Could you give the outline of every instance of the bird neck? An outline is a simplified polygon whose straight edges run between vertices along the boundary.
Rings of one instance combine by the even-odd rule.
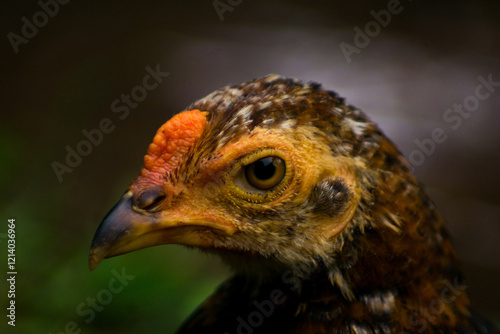
[[[369,326],[382,328],[389,323],[397,324],[394,329],[406,328],[414,332],[431,331],[432,328],[443,328],[451,331],[455,328],[462,326],[466,329],[469,316],[469,301],[458,262],[444,226],[444,220],[422,191],[418,195],[425,205],[419,205],[419,213],[406,212],[400,208],[388,208],[406,222],[397,233],[388,228],[370,226],[350,231],[350,240],[345,240],[341,249],[334,247],[330,259],[315,259],[314,264],[301,264],[291,267],[280,267],[267,259],[263,261],[269,268],[261,270],[254,270],[264,268],[255,261],[253,273],[245,273],[248,286],[256,290],[255,298],[265,290],[265,294],[271,294],[273,290],[283,291],[288,307],[293,308],[292,312],[313,322],[323,322],[336,323],[341,329],[349,323],[352,331],[364,318]],[[388,210],[379,205],[380,212],[374,211],[375,219],[384,219],[376,216]],[[256,280],[255,271],[268,274]],[[357,324],[351,323],[356,318]]]
[[[374,250],[362,252],[348,244],[344,249],[345,258],[341,259],[335,254],[331,256],[336,260],[335,265],[323,263],[315,266],[305,265],[287,268],[263,279],[256,280],[254,275],[245,274],[243,278],[250,300],[259,301],[274,295],[280,297],[272,302],[309,324],[325,324],[349,332],[359,332],[363,328],[378,328],[381,332],[394,331],[401,332],[405,329],[411,332],[432,332],[438,328],[450,331],[461,326],[466,329],[469,316],[467,296],[460,272],[453,268],[446,268],[449,264],[442,267],[430,263],[430,259],[425,257],[411,257],[409,248],[402,249],[401,254],[391,254],[379,244],[379,252]],[[377,239],[382,237],[375,231],[366,231],[365,239],[374,244],[378,244]],[[364,242],[360,248],[369,247]]]
[[[347,321],[351,316],[355,319],[365,318],[375,325],[379,318],[381,326],[387,323],[388,317],[405,328],[410,328],[414,332],[430,331],[430,328],[445,328],[451,330],[462,324],[467,327],[466,322],[469,317],[469,302],[463,278],[456,255],[445,226],[445,222],[426,193],[410,174],[404,177],[407,181],[403,187],[400,182],[401,177],[391,173],[383,180],[378,181],[379,187],[373,190],[373,203],[361,203],[363,212],[367,213],[367,224],[356,223],[355,228],[348,232],[341,249],[337,248],[332,255],[332,261],[327,270],[314,279],[324,292],[313,290],[312,296],[329,302],[340,317]]]

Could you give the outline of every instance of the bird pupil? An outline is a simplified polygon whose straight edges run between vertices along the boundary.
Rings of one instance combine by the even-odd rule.
[[[263,180],[267,180],[271,178],[275,175],[276,170],[276,166],[272,157],[266,157],[255,162],[254,170],[254,174],[257,179]]]

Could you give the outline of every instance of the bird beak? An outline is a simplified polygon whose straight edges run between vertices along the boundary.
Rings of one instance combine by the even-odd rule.
[[[201,213],[197,213],[190,204],[188,208],[174,211],[167,211],[154,214],[137,211],[133,208],[133,192],[128,190],[105,217],[101,223],[93,239],[89,256],[89,270],[94,270],[103,259],[123,254],[148,247],[164,244],[179,244],[203,247],[213,247],[213,236],[207,234],[207,230],[219,232],[225,235],[231,235],[236,231],[233,224],[225,224]]]

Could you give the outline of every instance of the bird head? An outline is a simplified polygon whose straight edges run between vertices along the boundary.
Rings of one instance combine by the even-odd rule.
[[[270,75],[262,79],[223,88],[196,102],[161,126],[150,145],[144,160],[144,168],[100,225],[93,240],[89,260],[90,268],[94,269],[102,259],[144,248],[164,244],[182,244],[217,253],[236,270],[254,272],[257,263],[270,271],[293,267],[327,266],[339,285],[343,285],[342,269],[358,266],[369,267],[371,277],[377,277],[377,272],[393,272],[396,278],[399,263],[404,271],[412,266],[421,265],[438,252],[454,257],[453,250],[441,232],[442,222],[408,168],[407,162],[392,143],[361,111],[347,104],[333,92],[324,90],[318,85]],[[425,264],[427,270],[436,261]]]
[[[425,305],[432,305],[450,291],[450,284],[462,282],[461,272],[443,220],[419,183],[410,171],[408,163],[389,139],[358,109],[345,103],[336,93],[322,89],[320,85],[271,75],[261,79],[223,88],[199,100],[161,126],[150,145],[144,160],[144,168],[102,222],[94,236],[89,257],[89,265],[92,270],[104,259],[155,245],[180,244],[218,254],[251,289],[291,283],[286,273],[292,269],[296,285],[292,314],[315,314],[315,309],[323,308],[326,319],[337,319],[339,328],[361,318],[372,324],[376,319],[387,321],[388,313],[395,328],[415,328],[414,316]],[[453,303],[446,302],[440,311],[444,316],[427,319],[437,328],[455,328],[460,321],[466,328],[469,315],[467,295],[461,290]]]

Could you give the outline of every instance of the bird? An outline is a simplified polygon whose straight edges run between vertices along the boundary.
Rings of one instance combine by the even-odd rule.
[[[141,172],[100,224],[93,239],[89,256],[89,266],[92,271],[104,259],[156,245],[179,244],[218,256],[232,269],[232,275],[184,321],[177,333],[398,333],[499,333],[494,325],[475,311],[470,304],[467,287],[445,220],[411,170],[411,166],[395,145],[363,111],[347,103],[344,98],[314,82],[306,82],[273,74],[261,78],[222,88],[195,102],[160,127],[148,149]]]

